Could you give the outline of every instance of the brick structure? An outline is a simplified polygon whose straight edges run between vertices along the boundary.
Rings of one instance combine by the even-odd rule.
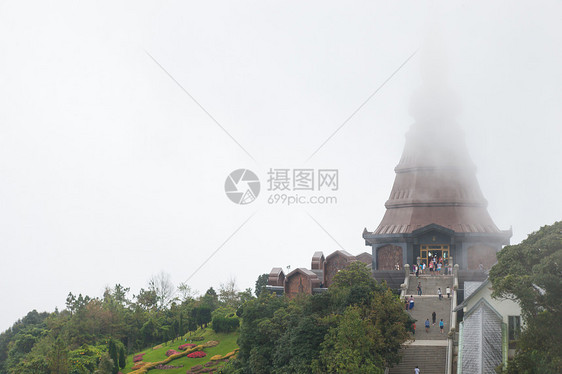
[[[357,261],[363,262],[364,263],[370,268],[372,265],[372,256],[371,254],[367,252],[364,252],[356,256]]]
[[[325,259],[323,253],[324,252],[318,251],[314,253],[311,263],[311,269],[314,270],[323,270],[324,266]]]
[[[268,281],[268,285],[273,286],[279,287],[283,287],[285,282],[285,276],[283,270],[279,267],[274,267],[269,274]]]
[[[377,262],[379,270],[398,270],[402,269],[403,265],[403,252],[402,247],[390,244],[378,248],[377,253]]]
[[[285,281],[284,290],[286,297],[292,298],[300,294],[312,294],[314,288],[319,288],[321,282],[317,275],[313,272],[307,269],[303,268],[297,268],[287,275]]]
[[[328,288],[332,282],[335,275],[339,271],[345,268],[349,263],[357,261],[356,257],[343,250],[338,250],[330,254],[326,259],[324,269],[324,286]]]
[[[312,258],[311,265],[311,269],[300,268],[296,269],[285,276],[282,269],[278,267],[273,268],[269,274],[267,288],[271,292],[281,295],[284,294],[291,298],[300,293],[309,294],[324,292],[332,281],[336,273],[345,268],[348,264],[358,261],[365,263],[369,268],[372,263],[372,255],[365,252],[355,257],[342,249],[334,252],[325,258],[323,252],[319,251],[315,252]]]

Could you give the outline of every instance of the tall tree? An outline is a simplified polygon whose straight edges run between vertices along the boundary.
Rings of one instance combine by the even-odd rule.
[[[171,282],[171,278],[169,274],[162,271],[156,275],[151,277],[149,281],[149,290],[154,292],[156,296],[157,300],[157,309],[160,310],[167,307],[173,298],[175,290],[173,283]]]
[[[118,349],[116,343],[113,339],[110,339],[108,343],[108,351],[109,355],[113,362],[113,365],[112,374],[117,374],[119,370],[119,358]]]
[[[192,289],[187,283],[183,282],[179,284],[177,288],[177,292],[179,293],[181,303],[182,302],[188,302],[194,299],[197,294],[197,291]]]
[[[69,373],[69,369],[68,350],[63,340],[59,337],[55,341],[54,345],[48,355],[47,359],[48,363],[51,373],[64,374]]]
[[[490,270],[490,276],[494,290],[493,297],[512,299],[518,302],[521,306],[525,327],[521,335],[515,359],[508,363],[508,373],[558,373],[562,372],[562,308],[562,220],[549,226],[544,226],[538,231],[531,234],[518,245],[507,246],[498,253],[498,263]]]
[[[265,288],[267,286],[268,280],[269,275],[266,273],[259,275],[255,283],[255,293],[256,297],[259,297],[261,293]]]
[[[375,374],[384,372],[384,361],[378,352],[381,350],[382,340],[381,333],[373,323],[364,315],[364,311],[359,306],[349,306],[339,318],[336,326],[330,329],[322,345],[322,349],[319,359],[313,363],[313,370],[318,373],[330,372],[331,373],[371,373]]]
[[[221,283],[219,290],[219,300],[224,304],[231,307],[237,307],[239,304],[238,289],[235,278],[231,278],[225,283]]]
[[[119,356],[118,360],[119,364],[119,368],[123,369],[126,365],[126,357],[125,350],[124,346],[121,345],[119,348]]]
[[[108,352],[104,352],[101,357],[98,367],[94,374],[112,374],[114,365],[113,361],[110,356]]]

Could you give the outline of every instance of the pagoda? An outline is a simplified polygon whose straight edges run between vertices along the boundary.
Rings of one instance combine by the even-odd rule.
[[[366,245],[372,247],[372,268],[374,272],[402,269],[405,264],[427,263],[435,255],[446,263],[457,264],[464,270],[488,270],[496,261],[496,252],[509,243],[511,230],[499,230],[487,211],[487,202],[482,193],[476,177],[476,168],[469,155],[462,129],[454,119],[459,113],[460,107],[455,95],[442,80],[443,73],[425,74],[422,86],[412,97],[410,113],[416,119],[408,131],[402,156],[395,170],[396,175],[389,199],[385,202],[386,211],[379,225],[372,232],[364,228],[363,236]],[[436,72],[436,65],[428,70]],[[429,59],[429,65],[437,59]]]

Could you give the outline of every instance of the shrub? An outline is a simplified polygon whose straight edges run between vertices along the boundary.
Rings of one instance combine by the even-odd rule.
[[[232,351],[228,353],[223,356],[224,359],[229,358],[235,355],[236,353],[236,351]]]
[[[203,347],[214,347],[218,345],[219,343],[219,341],[209,341],[203,345],[205,346]]]
[[[215,355],[211,357],[210,360],[214,361],[222,359],[222,356],[220,355]]]
[[[178,347],[179,350],[185,350],[189,348],[195,347],[196,345],[197,344],[187,343],[185,344],[183,344]]]
[[[212,320],[212,327],[214,331],[218,333],[223,332],[227,333],[234,331],[239,327],[240,323],[239,318],[236,316],[229,317],[221,316],[215,316]]]

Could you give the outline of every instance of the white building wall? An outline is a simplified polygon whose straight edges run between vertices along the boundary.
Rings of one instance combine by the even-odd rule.
[[[519,305],[516,301],[508,300],[495,299],[491,297],[492,292],[491,287],[491,283],[488,284],[471,297],[465,308],[463,309],[465,313],[473,308],[478,302],[483,297],[498,313],[502,315],[502,323],[508,324],[508,316],[516,316],[521,315],[521,310]]]

